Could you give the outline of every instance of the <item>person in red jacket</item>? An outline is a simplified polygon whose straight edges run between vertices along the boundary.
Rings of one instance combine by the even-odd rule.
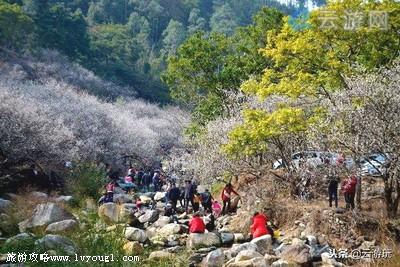
[[[192,218],[190,222],[189,223],[189,233],[204,233],[205,231],[205,225],[203,220],[198,213],[195,213]]]
[[[252,225],[250,227],[252,239],[265,235],[270,234],[267,228],[267,226],[268,218],[264,214],[257,212],[253,215],[252,221]]]
[[[357,182],[357,178],[353,175],[343,181],[341,186],[344,193],[344,196],[346,204],[346,209],[350,209],[348,208],[354,209],[355,207],[354,199],[355,199],[356,188]]]
[[[225,214],[229,212],[230,210],[231,197],[231,193],[233,193],[240,197],[238,193],[234,190],[232,185],[231,183],[227,183],[223,190],[221,194],[221,198],[223,202],[223,207],[222,214]]]

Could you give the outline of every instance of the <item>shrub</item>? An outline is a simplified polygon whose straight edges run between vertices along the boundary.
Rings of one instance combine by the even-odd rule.
[[[100,198],[100,189],[102,185],[106,182],[105,179],[106,175],[104,170],[94,164],[80,164],[75,167],[68,176],[66,180],[67,190],[72,193],[74,197],[77,201],[82,200],[86,197],[90,197],[96,199]]]

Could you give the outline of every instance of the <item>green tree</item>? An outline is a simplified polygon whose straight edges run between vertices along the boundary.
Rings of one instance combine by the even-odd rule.
[[[260,75],[265,68],[269,65],[270,61],[260,56],[257,51],[266,44],[266,31],[274,29],[279,29],[282,24],[283,15],[277,11],[264,8],[254,19],[254,24],[240,29],[231,37],[227,37],[223,34],[219,33],[208,34],[199,32],[188,38],[178,50],[177,55],[172,57],[168,61],[168,66],[163,78],[171,90],[171,96],[194,110],[194,118],[197,123],[204,124],[222,114],[224,110],[229,104],[227,95],[231,92],[237,92],[242,82],[253,75]]]
[[[191,35],[199,31],[205,31],[207,22],[204,18],[200,16],[200,10],[196,8],[195,8],[193,9],[192,9],[189,15],[188,22],[188,35]]]
[[[98,0],[100,1],[91,2],[89,6],[87,17],[90,24],[110,23],[121,24],[125,24],[129,15],[133,11],[133,7],[129,0]]]
[[[25,14],[20,6],[16,4],[10,4],[0,0],[0,45],[13,48],[18,48],[23,46],[23,37],[26,41],[26,35],[32,31],[32,21],[30,17]]]
[[[215,11],[210,19],[210,27],[212,31],[219,32],[229,35],[231,35],[234,31],[238,24],[236,20],[236,17],[232,9],[228,4],[223,4],[225,5],[220,6],[215,9]]]
[[[162,51],[164,55],[169,56],[175,54],[179,46],[185,39],[186,35],[186,31],[185,26],[181,23],[172,19],[171,20],[167,27],[163,32],[162,37],[163,35],[163,46]]]

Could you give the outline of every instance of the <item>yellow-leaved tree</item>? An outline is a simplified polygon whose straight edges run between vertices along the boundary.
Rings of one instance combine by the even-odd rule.
[[[331,96],[332,92],[347,89],[346,77],[362,72],[372,72],[382,66],[390,64],[398,57],[400,45],[400,3],[392,0],[374,1],[345,0],[341,1],[331,1],[324,7],[311,12],[305,27],[296,31],[287,18],[280,32],[272,31],[268,33],[267,47],[261,50],[261,54],[273,62],[273,67],[265,70],[261,78],[250,79],[242,84],[241,90],[248,94],[257,95],[261,101],[267,101],[271,98],[281,98],[280,104],[275,102],[274,108],[270,110],[248,109],[244,111],[244,122],[230,133],[230,142],[223,148],[227,153],[234,156],[253,155],[268,151],[271,145],[282,150],[283,139],[299,135],[305,136],[310,125],[317,123],[324,118],[324,107],[320,105],[320,100],[327,98],[334,102]]]

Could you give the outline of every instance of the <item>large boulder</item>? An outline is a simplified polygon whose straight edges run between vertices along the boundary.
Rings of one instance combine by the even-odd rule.
[[[123,252],[124,250],[125,255],[137,255],[142,253],[143,252],[143,248],[141,244],[139,242],[135,241],[130,241],[126,243],[125,243],[123,247]]]
[[[113,202],[116,203],[122,204],[125,203],[131,203],[132,201],[132,197],[130,195],[123,193],[119,193],[121,194],[114,194],[113,197]]]
[[[68,220],[64,220],[62,221],[49,224],[46,229],[46,233],[57,233],[68,232],[74,230],[78,227],[78,223],[76,220],[70,219]]]
[[[208,254],[204,260],[203,261],[204,264],[202,265],[209,267],[218,267],[223,266],[224,262],[224,253],[222,249],[217,249],[208,253]]]
[[[255,257],[257,258],[247,259],[249,260],[237,261],[233,260],[228,262],[226,266],[229,267],[267,267],[269,266],[266,261],[263,257]]]
[[[235,235],[232,233],[222,232],[224,233],[220,233],[220,235],[221,241],[223,246],[230,246],[234,243]]]
[[[166,216],[160,216],[158,220],[152,225],[155,227],[156,227],[160,228],[168,224],[169,224],[170,220],[170,217]]]
[[[141,243],[144,243],[147,239],[147,237],[146,232],[140,229],[132,227],[127,227],[125,230],[125,238],[129,240],[130,241],[137,241]]]
[[[322,263],[327,266],[342,267],[346,266],[344,264],[337,261],[329,255],[331,254],[327,252],[325,252],[321,254]]]
[[[256,251],[252,250],[242,250],[237,254],[235,258],[235,262],[243,261],[252,259],[254,258],[263,257],[263,255],[262,255]]]
[[[219,236],[214,233],[205,233],[201,234],[195,233],[191,233],[188,238],[187,243],[188,248],[192,249],[204,247],[209,247],[213,246],[217,247],[221,246],[221,242]]]
[[[0,216],[0,229],[2,232],[10,234],[15,232],[18,228],[17,228],[13,219],[10,215],[3,213],[1,213]]]
[[[41,231],[45,229],[51,223],[65,220],[70,219],[74,219],[74,216],[72,214],[61,208],[55,203],[47,202],[49,203],[38,204],[34,210],[32,216],[28,219],[20,223],[19,222],[19,226],[20,232],[33,231]]]
[[[159,213],[157,210],[147,210],[145,213],[138,218],[140,223],[145,223],[147,222],[152,223],[156,221],[158,219]]]
[[[164,226],[159,230],[158,230],[157,234],[163,236],[167,237],[167,236],[176,234],[180,234],[182,232],[182,228],[180,224],[177,224],[171,223]]]
[[[263,255],[264,255],[273,251],[272,244],[272,239],[271,235],[263,235],[265,236],[261,236],[250,241],[252,242],[249,243],[255,244],[257,247],[257,251]]]
[[[25,245],[29,243],[33,243],[35,237],[33,234],[29,233],[21,233],[7,239],[5,243],[7,245],[13,247],[18,247],[19,244],[23,244]]]
[[[136,204],[130,203],[125,203],[121,205],[120,204],[119,211],[119,220],[122,221],[128,221],[129,217],[134,213],[134,209],[136,208]]]
[[[8,200],[0,198],[0,213],[5,212],[12,206],[12,202]]]
[[[30,193],[30,197],[41,200],[46,200],[48,198],[48,194],[47,194],[43,192],[35,191],[34,191]]]
[[[271,267],[299,267],[300,265],[281,259],[280,259],[276,261],[271,264]]]
[[[154,200],[157,201],[161,201],[165,199],[166,193],[167,192],[156,192],[156,194],[154,196]]]
[[[311,255],[310,255],[308,247],[306,245],[298,244],[291,244],[293,245],[284,246],[281,253],[280,254],[281,259],[293,262],[301,265],[305,265],[310,262],[311,262]]]
[[[69,255],[73,255],[73,254],[77,253],[78,250],[74,242],[67,238],[59,235],[55,235],[49,234],[43,237],[35,242],[35,246],[36,246],[41,249],[48,250],[53,250],[60,251]]]
[[[98,214],[101,219],[108,224],[113,224],[119,222],[120,222],[120,218],[119,213],[120,213],[120,209],[118,205],[114,203],[105,203],[99,207],[98,210]]]
[[[174,255],[172,253],[165,251],[154,251],[150,253],[149,258],[149,259],[160,260],[172,258]]]
[[[73,200],[73,196],[60,196],[56,198],[55,199],[56,202],[64,203],[68,203],[72,201]]]
[[[258,247],[254,243],[246,242],[247,243],[238,244],[234,244],[230,250],[229,251],[229,257],[236,257],[238,253],[244,250],[248,250],[257,251]]]
[[[151,197],[150,197],[146,195],[141,195],[140,197],[140,201],[144,204],[150,204],[152,200]]]

